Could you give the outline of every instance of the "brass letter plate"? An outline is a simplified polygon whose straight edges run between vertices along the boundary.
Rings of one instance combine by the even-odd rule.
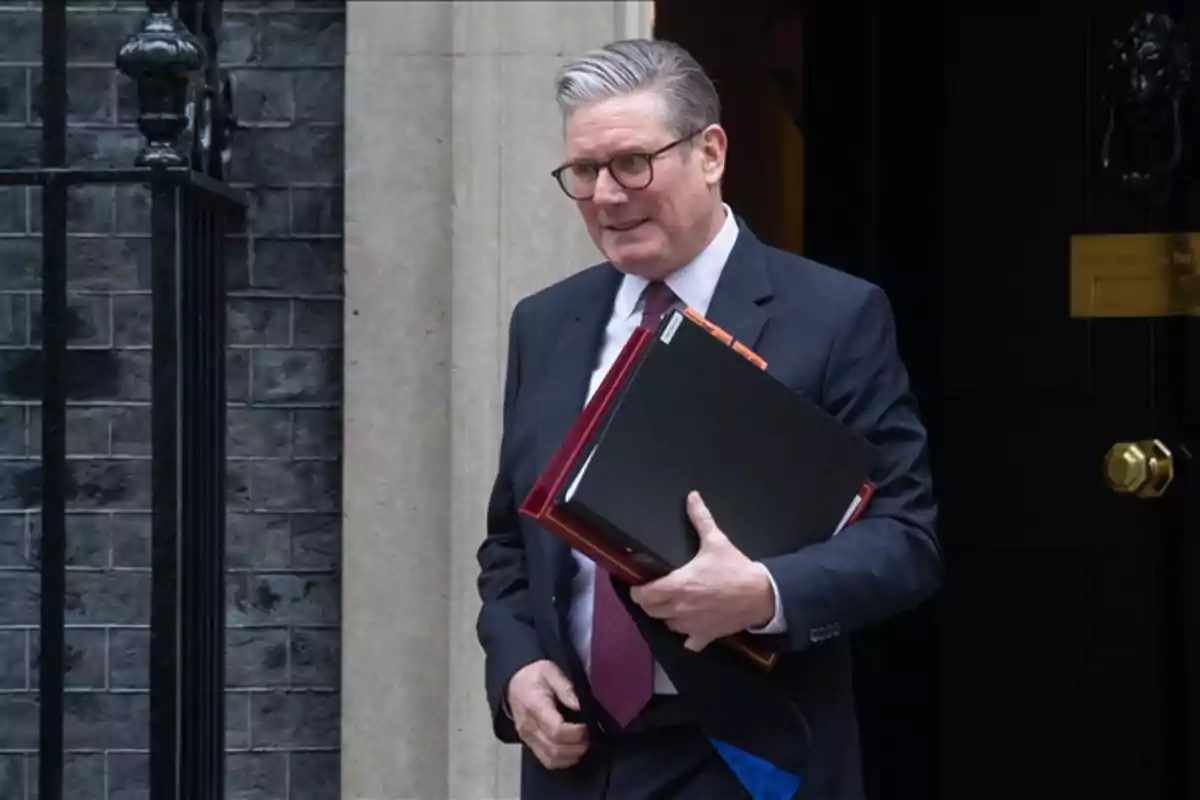
[[[1183,315],[1200,316],[1200,233],[1144,233],[1129,234],[1073,235],[1070,241],[1070,316],[1077,318],[1149,318]]]

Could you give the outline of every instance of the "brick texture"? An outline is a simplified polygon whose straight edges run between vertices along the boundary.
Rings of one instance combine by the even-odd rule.
[[[254,197],[247,224],[229,238],[229,351],[227,653],[228,797],[232,800],[330,800],[338,796],[340,620],[339,608],[342,292],[342,126],[345,3],[334,0],[226,0],[221,59],[234,77],[235,113],[244,127],[235,138],[230,180]],[[79,800],[144,799],[148,774],[149,525],[150,481],[149,349],[151,324],[148,193],[138,188],[102,186],[72,189],[69,208],[70,392],[67,429],[70,464],[67,601],[66,795]],[[33,189],[0,187],[0,799],[36,798],[39,495],[40,193]],[[112,67],[116,50],[142,19],[143,2],[92,0],[72,6],[69,15],[69,156],[73,166],[129,166],[140,147],[135,87]],[[37,167],[40,147],[40,4],[29,0],[0,0],[0,168]]]

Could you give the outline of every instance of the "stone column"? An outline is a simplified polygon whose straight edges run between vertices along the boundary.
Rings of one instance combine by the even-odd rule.
[[[358,800],[420,800],[447,797],[446,699],[448,690],[449,486],[449,380],[451,292],[451,5],[432,2],[364,2],[348,3],[347,30],[345,165],[345,358],[342,706],[342,797]]]
[[[483,536],[485,506],[496,463],[509,313],[519,297],[598,260],[573,207],[548,174],[561,157],[561,129],[552,95],[552,73],[566,56],[611,39],[650,33],[650,3],[633,0],[578,2],[381,2],[350,1],[348,17],[346,175],[346,382],[343,703],[343,796],[351,800],[494,800],[517,797],[517,751],[493,741],[483,688],[482,655],[473,630],[477,611],[475,552]]]

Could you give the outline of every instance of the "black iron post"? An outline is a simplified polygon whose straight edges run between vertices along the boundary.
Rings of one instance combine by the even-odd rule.
[[[151,798],[183,798],[189,787],[184,779],[181,728],[191,710],[183,707],[187,689],[182,678],[187,666],[181,650],[183,631],[180,565],[184,519],[180,427],[187,426],[180,413],[180,363],[183,344],[180,339],[180,189],[172,184],[151,179],[152,364],[152,544],[151,633],[150,680]],[[163,169],[188,164],[177,143],[186,127],[191,75],[204,65],[204,52],[199,42],[176,17],[171,0],[150,0],[142,27],[120,48],[115,65],[136,83],[139,106],[138,125],[147,142],[135,161],[137,165]]]
[[[65,488],[67,477],[65,420],[66,394],[65,382],[67,291],[67,185],[60,180],[48,180],[43,188],[42,341],[42,443],[40,576],[39,749],[39,793],[42,800],[62,800],[64,751],[63,721],[64,709],[65,603]],[[62,169],[66,163],[66,0],[47,0],[42,7],[42,95],[43,149],[41,163],[44,170]]]

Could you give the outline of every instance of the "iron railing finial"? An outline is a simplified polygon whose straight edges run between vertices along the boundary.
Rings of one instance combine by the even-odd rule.
[[[147,142],[135,161],[137,166],[185,166],[189,159],[178,150],[178,140],[188,124],[187,114],[188,96],[192,81],[191,75],[203,69],[207,59],[203,45],[176,16],[172,0],[147,0],[148,13],[137,32],[131,35],[119,51],[116,61],[117,68],[137,83],[139,108],[138,125]]]

